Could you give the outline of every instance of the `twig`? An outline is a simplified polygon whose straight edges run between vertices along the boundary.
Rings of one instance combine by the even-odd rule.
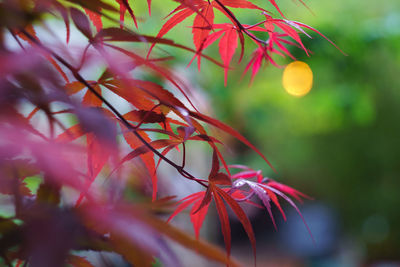
[[[183,168],[172,161],[163,155],[157,150],[153,147],[139,134],[134,126],[128,122],[116,108],[107,100],[101,95],[80,75],[78,70],[53,51],[46,47],[37,40],[31,35],[23,29],[20,31],[35,44],[39,47],[44,50],[51,55],[58,61],[67,68],[68,68],[76,79],[78,81],[84,85],[99,99],[114,113],[129,130],[146,146],[155,154],[173,167],[183,176],[188,179],[195,181],[203,186],[207,188],[208,186],[203,182],[196,178],[188,172]]]

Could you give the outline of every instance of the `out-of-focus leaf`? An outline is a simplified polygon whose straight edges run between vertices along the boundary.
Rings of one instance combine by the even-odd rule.
[[[67,45],[69,43],[70,35],[70,24],[68,12],[67,8],[66,8],[61,4],[55,1],[54,0],[53,4],[58,11],[62,17],[64,21],[66,29],[66,41]]]
[[[34,46],[36,45],[34,41],[41,43],[41,42],[37,36],[36,32],[33,26],[34,25],[29,25],[24,28],[25,33],[22,31],[17,34],[20,38]],[[39,50],[38,50],[50,63],[59,73],[68,84],[69,80],[67,76],[63,70],[47,51]],[[29,34],[30,36],[26,35]]]
[[[126,260],[134,266],[152,267],[154,260],[153,256],[147,251],[143,249],[139,246],[133,243],[128,240],[122,235],[121,235],[115,233],[111,235],[110,239],[113,245],[114,251],[122,255],[125,260]]]
[[[194,251],[204,256],[209,259],[233,266],[239,266],[239,264],[232,259],[227,257],[223,251],[216,247],[203,241],[197,240],[182,231],[159,219],[145,213],[138,206],[129,206],[125,205],[119,206],[115,206],[112,210],[104,206],[100,206],[91,204],[81,206],[81,214],[88,220],[97,222],[97,227],[102,227],[110,230],[115,236],[115,234],[134,245],[140,247],[153,255],[157,255],[157,249],[165,249],[157,238],[156,233],[160,234],[178,243],[186,248]]]
[[[102,142],[110,147],[115,147],[116,143],[116,136],[117,132],[116,129],[116,122],[111,119],[115,117],[112,117],[109,111],[100,107],[79,107],[74,110],[74,112],[77,116],[79,120],[81,127],[83,131],[93,133]]]
[[[84,8],[88,9],[92,11],[99,11],[102,9],[112,11],[118,11],[111,5],[106,3],[106,2],[98,0],[67,0],[67,1],[75,3]]]
[[[230,266],[239,266],[239,264],[234,261],[230,258],[224,256],[225,253],[220,250],[216,247],[205,242],[194,239],[191,236],[172,226],[171,225],[157,219],[152,220],[148,220],[149,224],[153,227],[161,232],[173,240],[177,242],[185,247],[195,251],[200,254],[212,260],[227,264]]]
[[[84,35],[89,39],[92,39],[92,32],[91,30],[89,21],[86,15],[79,10],[75,8],[70,8],[70,11],[71,17],[74,23],[80,32]]]
[[[86,133],[81,129],[81,125],[79,124],[77,124],[69,128],[64,132],[57,136],[56,140],[60,142],[69,142],[74,140],[84,135]]]
[[[131,42],[152,43],[153,47],[156,44],[162,44],[171,46],[189,51],[196,54],[196,56],[200,56],[210,61],[219,66],[223,67],[223,64],[222,64],[213,58],[193,49],[183,45],[176,43],[172,40],[160,37],[156,37],[147,35],[140,35],[136,33],[125,31],[127,30],[112,27],[106,28],[101,30],[94,38],[103,42]],[[207,45],[203,45],[203,49],[205,49]]]

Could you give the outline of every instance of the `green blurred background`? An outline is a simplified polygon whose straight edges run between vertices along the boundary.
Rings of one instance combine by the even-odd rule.
[[[201,74],[196,74],[196,65],[191,66],[193,83],[205,89],[217,118],[233,126],[264,152],[279,172],[275,175],[256,154],[232,140],[230,144],[232,151],[229,161],[248,165],[265,173],[278,180],[293,186],[313,197],[333,214],[336,226],[339,230],[340,240],[351,240],[350,249],[355,249],[361,260],[357,263],[387,262],[400,261],[400,251],[400,105],[400,0],[364,0],[306,1],[314,15],[296,1],[277,1],[288,19],[300,21],[316,28],[331,39],[349,55],[343,55],[324,39],[313,33],[314,40],[303,37],[304,44],[315,53],[309,58],[299,49],[291,47],[291,52],[299,59],[309,64],[314,74],[314,86],[309,94],[299,99],[286,93],[281,84],[283,69],[267,66],[257,75],[252,86],[248,87],[249,77],[240,78],[254,45],[247,41],[248,55],[241,64],[236,64],[237,56],[233,62],[234,70],[229,73],[228,87],[223,87],[223,70],[204,60]],[[152,17],[141,26],[141,30],[155,35],[159,29],[157,21],[176,5],[171,1],[161,5],[154,4]],[[192,47],[189,22],[172,31],[166,37]],[[260,22],[263,16],[254,16],[254,11],[241,11],[238,15],[242,22],[249,24]],[[180,53],[168,48],[161,48],[177,57],[177,68],[190,61],[191,54]],[[207,54],[218,58],[218,46],[214,45],[207,50]],[[257,1],[261,5],[272,8],[268,1]],[[279,64],[288,64],[290,60],[278,59]],[[136,7],[145,12],[146,5]],[[338,247],[343,245],[338,241]]]
[[[335,1],[307,1],[315,16],[306,9],[289,1],[281,4],[289,19],[300,21],[315,27],[330,38],[349,55],[344,56],[322,38],[315,35],[313,40],[303,38],[306,46],[315,53],[309,58],[300,49],[292,49],[296,58],[309,64],[314,74],[314,86],[309,94],[301,98],[295,98],[286,93],[281,84],[282,69],[271,67],[265,68],[256,78],[252,86],[248,87],[245,80],[240,83],[233,78],[241,75],[232,75],[227,88],[223,88],[222,79],[208,78],[215,81],[214,86],[204,85],[210,93],[219,118],[234,126],[260,148],[269,158],[280,174],[273,174],[266,166],[264,170],[276,179],[295,186],[331,208],[337,215],[342,235],[353,241],[355,247],[360,248],[364,262],[391,261],[400,259],[400,79],[400,1],[339,0]],[[256,168],[265,165],[255,154],[241,147],[236,149],[240,161]]]

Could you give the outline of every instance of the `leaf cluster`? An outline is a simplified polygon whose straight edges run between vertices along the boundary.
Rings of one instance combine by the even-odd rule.
[[[171,57],[154,56],[153,47],[168,46],[191,52],[199,67],[202,57],[224,69],[226,83],[231,63],[239,42],[241,49],[239,62],[244,56],[244,39],[249,38],[257,45],[245,70],[252,68],[252,78],[258,72],[263,61],[276,65],[272,54],[294,58],[286,46],[297,46],[308,53],[300,38],[305,28],[323,35],[307,25],[286,19],[274,0],[268,0],[283,18],[273,18],[271,12],[247,0],[176,0],[178,6],[168,14],[157,36],[144,35],[138,30],[139,22],[129,1],[73,0],[4,0],[0,4],[0,124],[0,193],[7,197],[14,212],[0,218],[0,255],[7,266],[60,266],[67,264],[74,266],[91,266],[90,262],[76,252],[88,250],[116,252],[134,266],[151,266],[156,257],[166,266],[179,266],[179,261],[165,241],[170,239],[210,259],[232,266],[238,265],[230,256],[231,236],[227,206],[231,208],[244,227],[256,256],[256,240],[250,221],[240,204],[247,204],[266,209],[275,225],[271,208],[274,204],[286,218],[277,198],[285,200],[298,211],[290,196],[298,200],[307,196],[292,188],[265,177],[259,172],[242,165],[228,165],[221,150],[222,141],[210,135],[207,127],[211,126],[227,133],[253,150],[273,169],[266,157],[242,135],[231,127],[199,111],[192,101],[192,88],[164,62]],[[176,170],[177,179],[187,179],[202,186],[204,190],[178,200],[171,196],[161,196],[158,187],[159,174],[157,170],[162,161]],[[208,177],[197,177],[186,169],[186,146],[193,142],[203,142],[212,149],[211,168]],[[216,204],[227,253],[199,239],[200,231],[212,201]],[[192,27],[194,48],[187,47],[163,36],[191,15],[195,16]],[[176,215],[192,204],[190,216],[194,228],[195,238],[167,223]],[[254,25],[241,24],[231,9],[247,9],[258,12],[262,21]],[[48,26],[49,16],[64,23],[66,31],[65,42],[56,42],[56,36]],[[78,52],[69,46],[71,33],[75,28],[86,42]],[[204,50],[218,40],[221,62],[204,54]],[[129,112],[121,112],[116,104],[107,98],[112,94],[130,105]],[[156,213],[170,211],[174,205],[176,209],[167,221],[160,219]],[[146,54],[142,49],[127,49],[125,44],[136,43],[149,48]],[[214,12],[222,12],[227,22],[215,23]],[[43,41],[38,29],[54,38],[54,44]],[[179,163],[168,157],[173,150],[183,154]],[[98,76],[89,78],[85,74],[92,68],[102,69]],[[161,82],[142,79],[137,70],[147,73]],[[141,195],[140,201],[127,201],[126,194]],[[126,13],[137,29],[126,27]],[[7,43],[12,37],[19,48],[10,48]],[[256,37],[254,31],[265,33],[266,41]],[[38,178],[37,191],[30,182],[32,177]],[[143,184],[151,184],[151,194],[143,190]],[[173,84],[175,91],[166,89],[165,83]],[[107,20],[113,25],[104,29],[103,20]],[[151,15],[151,1],[147,0],[149,12]],[[262,206],[253,198],[258,197]]]

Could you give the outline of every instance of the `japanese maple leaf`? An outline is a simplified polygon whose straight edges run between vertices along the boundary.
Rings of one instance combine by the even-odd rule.
[[[269,37],[267,45],[272,52],[274,46],[275,46],[281,50],[282,52],[290,57],[294,60],[295,60],[295,58],[284,45],[285,44],[293,46],[298,46],[299,48],[299,45],[295,43],[284,38],[289,36],[288,34],[284,33],[279,33],[275,31],[274,32],[275,28],[273,24],[268,22],[264,22],[265,28],[257,26],[242,25],[248,30],[253,31],[267,32]]]
[[[207,37],[212,29],[212,27],[214,20],[214,13],[213,6],[209,3],[206,1],[200,5],[198,10],[199,12],[194,19],[192,32],[193,36],[193,42],[197,50],[199,50],[202,45],[204,41]]]
[[[213,29],[214,15],[214,7],[220,11],[232,21],[232,14],[226,7],[253,9],[265,11],[265,9],[259,7],[249,1],[243,0],[221,0],[217,1],[195,0],[176,0],[182,4],[176,8],[167,16],[168,20],[162,27],[157,36],[157,38],[161,38],[163,36],[180,23],[195,13],[197,14],[192,24],[193,41],[197,50],[203,50],[205,45],[204,42]],[[155,44],[152,44],[147,55],[149,56]]]
[[[174,212],[171,214],[167,221],[169,222],[171,220],[178,214],[191,205],[193,205],[190,214],[191,220],[194,230],[196,238],[197,239],[199,238],[200,230],[202,226],[209,207],[210,201],[204,202],[203,200],[207,192],[203,191],[202,192],[198,192],[190,195],[184,198],[177,202],[178,205]]]
[[[136,27],[137,28],[138,28],[137,21],[132,9],[129,4],[128,1],[129,0],[116,0],[120,6],[120,18],[121,28],[123,27],[124,19],[126,11],[128,11],[132,19],[133,20]],[[149,13],[150,11],[150,4],[149,0],[148,0],[149,8]]]
[[[236,49],[237,48],[238,34],[236,29],[232,27],[232,28],[226,30],[225,34],[222,37],[219,44],[219,52],[222,60],[225,66],[224,69],[224,84],[226,87],[227,83],[227,78],[229,66]]]
[[[247,196],[245,198],[241,198],[240,201],[243,201],[249,199],[255,195],[259,198],[267,210],[275,228],[276,228],[275,220],[272,213],[271,207],[271,203],[275,204],[280,211],[284,219],[286,220],[286,217],[280,205],[278,200],[278,196],[282,197],[285,200],[296,210],[302,219],[306,227],[309,232],[312,239],[313,237],[310,230],[297,206],[286,194],[290,195],[300,202],[302,202],[301,197],[310,199],[310,197],[286,185],[273,181],[268,178],[261,178],[263,177],[260,171],[255,171],[249,168],[242,166],[235,166],[230,166],[230,167],[243,169],[244,170],[232,176],[233,181],[232,186],[232,191],[240,190],[246,196],[246,191],[241,190],[242,187],[246,185],[250,188],[250,192],[247,192]],[[257,178],[257,182],[250,181],[253,178]],[[235,200],[239,201],[238,199]]]
[[[193,8],[189,8],[187,5],[181,4],[168,15],[167,17],[171,16],[162,27],[156,37],[159,38],[163,37],[166,34],[173,28],[190,16],[195,13],[195,9],[194,11]],[[195,0],[192,4],[195,8],[197,4],[203,5],[203,1],[201,0]],[[147,58],[149,58],[151,52],[155,45],[154,43],[153,43],[150,48],[148,53]]]
[[[283,38],[289,36],[286,34],[282,34],[274,32],[270,32],[272,33],[269,33],[269,44],[271,47],[275,46],[280,49],[283,53],[287,55],[294,60],[296,60],[296,59],[284,45],[284,44],[293,45],[291,46],[296,46],[298,45],[294,43]]]
[[[88,9],[85,9],[85,13],[89,16],[89,18],[92,22],[98,31],[100,31],[102,28],[102,22],[100,13],[95,12]],[[99,12],[101,12],[101,9],[99,9]]]
[[[271,24],[276,26],[281,29],[281,30],[295,41],[305,52],[308,56],[308,50],[305,48],[297,31],[298,31],[310,38],[312,38],[303,28],[309,29],[310,30],[316,33],[325,39],[329,42],[342,53],[345,54],[337,45],[324,35],[320,32],[314,28],[305,24],[296,21],[292,21],[285,19],[277,19],[273,18],[269,15],[267,13],[263,12],[266,18],[264,24],[266,28],[271,27]]]
[[[252,68],[251,80],[250,83],[252,83],[256,74],[257,74],[261,66],[264,58],[266,62],[271,62],[273,65],[278,66],[275,61],[274,61],[270,55],[270,47],[259,45],[256,50],[252,53],[251,59],[245,68],[243,75],[247,73],[250,68]]]
[[[294,59],[294,57],[284,45],[285,44],[293,46],[297,46],[304,50],[307,55],[309,55],[309,50],[304,45],[299,34],[299,32],[304,34],[311,39],[311,36],[305,32],[304,28],[311,30],[317,33],[327,40],[343,53],[334,43],[321,33],[315,29],[307,25],[297,22],[284,19],[277,19],[273,18],[265,12],[262,13],[267,17],[265,21],[252,26],[244,25],[247,31],[259,31],[268,32],[269,38],[265,43],[260,43],[259,41],[252,39],[257,43],[258,47],[253,53],[251,59],[245,69],[244,74],[252,67],[251,84],[255,76],[258,72],[264,60],[278,67],[279,67],[272,57],[272,54],[276,54],[284,57],[286,55]],[[294,41],[283,39],[286,37],[290,37]],[[283,33],[276,32],[276,28],[279,28]],[[263,24],[264,28],[257,26]]]
[[[217,40],[222,36],[219,42],[219,53],[223,63],[224,63],[224,73],[225,77],[224,82],[226,87],[227,81],[227,77],[230,63],[234,55],[238,45],[238,39],[241,38],[242,48],[243,52],[243,43],[242,41],[243,37],[243,33],[237,30],[236,27],[228,23],[223,24],[214,24],[213,27],[215,29],[220,29],[207,36],[207,38],[203,41],[203,45],[199,49],[203,50],[209,46]],[[190,65],[193,60],[198,56],[198,65],[200,70],[200,57],[198,53],[193,58],[189,64]]]

